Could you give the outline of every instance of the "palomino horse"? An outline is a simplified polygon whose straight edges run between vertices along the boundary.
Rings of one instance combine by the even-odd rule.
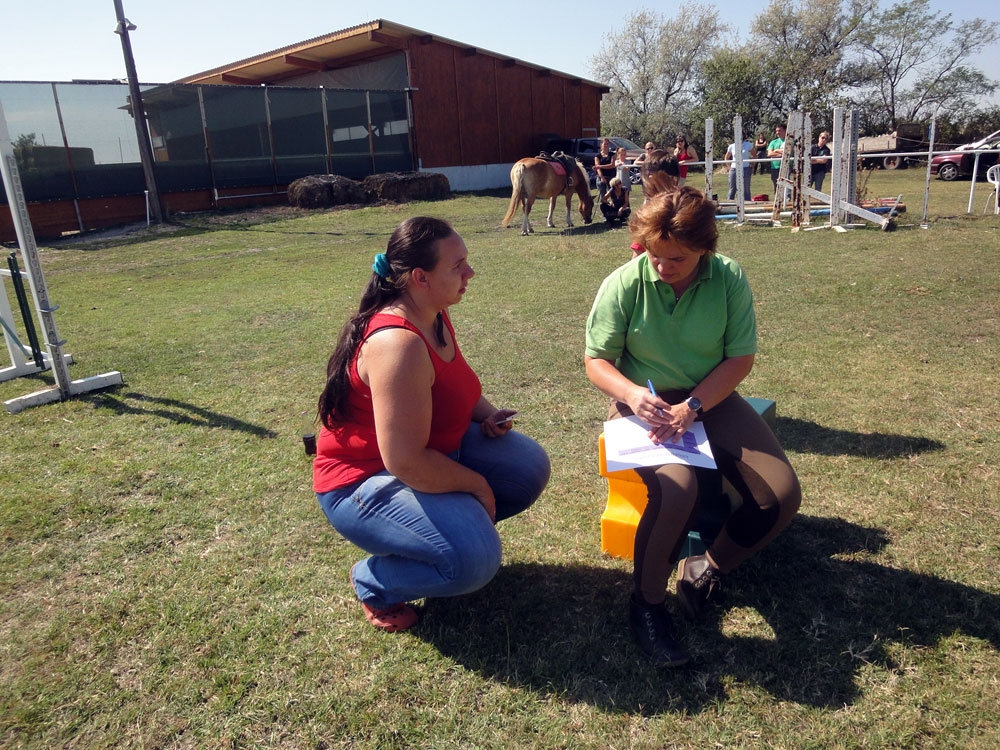
[[[562,194],[566,199],[567,225],[572,228],[571,211],[571,198],[574,193],[579,197],[579,210],[585,224],[591,224],[594,202],[590,190],[587,172],[579,161],[574,161],[575,168],[570,173],[571,181],[553,164],[540,158],[528,157],[515,162],[510,174],[513,189],[509,207],[502,224],[506,229],[520,204],[523,210],[522,236],[534,231],[528,218],[535,198],[550,198],[547,220],[547,227],[554,227],[553,218],[557,197]]]

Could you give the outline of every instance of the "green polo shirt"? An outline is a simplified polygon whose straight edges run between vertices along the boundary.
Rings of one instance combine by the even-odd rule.
[[[677,302],[670,285],[660,280],[650,263],[648,254],[644,253],[613,272],[602,282],[587,321],[585,351],[588,356],[611,361],[632,382],[643,385],[650,379],[658,390],[691,390],[709,374],[723,359],[753,354],[757,351],[756,323],[751,290],[742,269],[735,261],[717,253],[703,257],[697,278]]]
[[[784,149],[785,139],[780,138],[776,138],[768,143],[768,150]],[[776,170],[781,168],[781,158],[779,158],[771,161],[771,167]]]

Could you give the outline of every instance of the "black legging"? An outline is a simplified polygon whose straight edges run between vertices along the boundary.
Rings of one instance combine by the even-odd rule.
[[[773,540],[790,522],[801,502],[801,489],[796,475],[772,431],[752,406],[735,392],[701,417],[719,469],[743,501],[729,517],[722,530],[709,549],[709,553],[722,572],[729,572]],[[669,580],[688,532],[695,520],[698,491],[697,475],[693,466],[668,464],[660,467],[636,470],[647,486],[649,500],[637,528],[634,550],[634,577],[636,589],[647,602],[655,604],[663,601]],[[610,418],[632,415],[628,405],[612,401]],[[677,403],[688,395],[682,392],[666,392],[659,395],[669,403]]]

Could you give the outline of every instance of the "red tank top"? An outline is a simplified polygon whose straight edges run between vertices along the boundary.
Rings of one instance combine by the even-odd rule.
[[[314,491],[323,492],[347,486],[383,471],[385,466],[378,448],[370,388],[361,380],[357,370],[357,351],[350,367],[350,393],[348,397],[348,421],[337,423],[332,431],[322,426],[317,439],[317,454],[314,460]],[[432,421],[427,447],[447,453],[457,450],[471,421],[472,410],[481,395],[481,383],[462,355],[449,318],[444,313],[444,319],[455,345],[455,358],[450,362],[443,360],[415,326],[404,318],[395,315],[380,313],[373,316],[366,329],[365,340],[377,330],[392,327],[401,327],[416,333],[425,341],[434,369],[434,382],[431,389],[432,405]]]

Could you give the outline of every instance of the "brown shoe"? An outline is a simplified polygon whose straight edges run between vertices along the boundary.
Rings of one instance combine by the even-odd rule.
[[[706,603],[721,590],[721,573],[709,560],[705,554],[681,559],[678,565],[678,575],[676,587],[677,598],[686,616],[693,620],[698,619],[703,615]]]

